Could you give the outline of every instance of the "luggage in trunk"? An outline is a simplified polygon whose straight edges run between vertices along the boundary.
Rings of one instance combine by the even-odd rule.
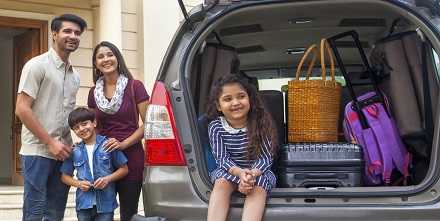
[[[303,187],[309,188],[318,187],[354,187],[362,185],[363,158],[361,147],[355,144],[343,143],[293,143],[280,146],[277,172],[278,176],[278,186],[282,188]]]
[[[344,133],[347,141],[361,145],[365,154],[364,158],[366,163],[365,167],[364,182],[367,185],[388,185],[392,184],[392,175],[393,171],[399,171],[403,176],[403,183],[406,184],[406,179],[409,175],[409,167],[411,156],[407,151],[402,141],[394,119],[391,113],[387,96],[380,90],[377,84],[377,80],[366,56],[356,31],[353,30],[332,36],[328,40],[333,50],[339,69],[344,77],[353,100],[346,105],[344,119]],[[352,38],[358,50],[362,60],[363,65],[372,83],[374,90],[358,96],[356,94],[337,47],[336,41],[348,37]]]

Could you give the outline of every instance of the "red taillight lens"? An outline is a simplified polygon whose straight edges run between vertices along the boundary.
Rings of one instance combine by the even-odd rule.
[[[171,109],[169,96],[163,83],[161,82],[156,82],[152,94],[146,115],[145,130],[145,148],[146,150],[145,165],[158,165],[179,166],[186,165],[182,150],[182,146],[179,141],[173,114]]]

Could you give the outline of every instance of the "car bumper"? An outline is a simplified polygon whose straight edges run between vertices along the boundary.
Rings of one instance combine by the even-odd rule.
[[[145,168],[144,172],[143,191],[143,196],[145,212],[146,216],[162,216],[172,221],[177,220],[182,220],[202,221],[206,220],[208,203],[202,200],[193,187],[187,167],[171,166],[151,166]],[[298,220],[312,221],[321,220],[353,220],[358,221],[369,220],[382,221],[399,220],[439,220],[440,214],[440,208],[439,203],[430,205],[412,206],[345,206],[341,205],[329,206],[318,206],[311,204],[303,206],[289,206],[275,203],[281,199],[270,199],[266,208],[264,220],[275,220],[279,221]],[[232,204],[229,213],[229,220],[241,220],[242,204]]]

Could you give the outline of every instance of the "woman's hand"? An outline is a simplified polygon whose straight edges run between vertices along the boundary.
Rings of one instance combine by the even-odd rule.
[[[118,150],[118,149],[122,150],[126,148],[124,142],[120,142],[116,139],[114,138],[110,138],[104,143],[103,147],[105,151],[110,152],[115,151],[113,150]]]

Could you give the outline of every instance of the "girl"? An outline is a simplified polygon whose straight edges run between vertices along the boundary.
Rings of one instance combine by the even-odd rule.
[[[115,184],[119,196],[121,221],[128,221],[137,211],[142,183],[142,178],[144,157],[144,153],[141,142],[143,135],[143,125],[139,127],[138,121],[139,115],[144,123],[149,96],[144,86],[140,81],[133,79],[118,48],[110,42],[103,41],[96,46],[93,52],[93,78],[95,85],[89,92],[88,103],[89,108],[95,109],[98,126],[97,128],[99,134],[111,137],[105,145],[106,151],[112,151],[118,149],[122,150],[128,159],[129,174]]]
[[[211,178],[214,183],[214,187],[210,197],[207,221],[220,220],[226,220],[228,212],[231,193],[236,189],[246,196],[243,209],[242,220],[261,220],[264,212],[267,193],[275,186],[276,178],[270,168],[272,164],[277,139],[271,116],[265,110],[262,102],[257,93],[256,88],[237,76],[229,74],[223,76],[215,82],[210,95],[211,105],[208,109],[208,117],[212,120],[208,127],[209,138],[213,154],[216,160],[217,167],[211,174]]]

